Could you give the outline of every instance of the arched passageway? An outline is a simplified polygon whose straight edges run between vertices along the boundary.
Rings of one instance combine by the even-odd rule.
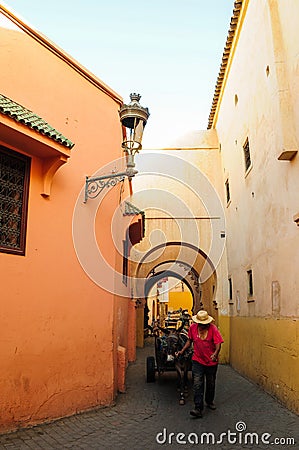
[[[145,304],[144,327],[149,329],[159,322],[161,326],[169,313],[178,312],[179,310],[188,312],[189,314],[193,314],[194,298],[189,285],[186,282],[179,279],[170,272],[165,272],[163,278],[153,284],[153,277],[150,277],[147,283],[146,290],[148,292],[145,298],[146,302]]]

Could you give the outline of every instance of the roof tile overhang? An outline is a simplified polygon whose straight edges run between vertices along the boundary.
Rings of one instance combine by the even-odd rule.
[[[60,133],[43,119],[31,111],[14,101],[0,94],[0,145],[11,148],[26,154],[40,158],[42,166],[42,175],[43,185],[41,195],[47,198],[50,194],[51,188],[53,178],[56,172],[62,165],[66,163],[71,155],[71,149],[75,144]]]
[[[141,210],[131,203],[127,201],[124,202],[125,206],[125,209],[123,213],[124,216],[128,216],[140,215],[138,214],[144,215],[144,211]]]
[[[131,233],[135,234],[135,237],[130,236],[130,241],[132,242],[132,246],[138,242],[140,242],[145,235],[145,212],[141,210],[131,203],[127,201],[124,202],[125,208],[125,209],[123,213],[123,216],[136,216],[141,215],[141,220],[139,220],[135,223],[136,224],[132,223],[129,228],[129,233]],[[136,231],[139,230],[138,232]],[[134,240],[134,244],[133,243]]]
[[[5,115],[9,116],[17,122],[21,123],[41,134],[46,136],[64,146],[70,149],[75,145],[73,143],[54,128],[43,119],[33,112],[21,105],[5,96],[0,93],[0,112]]]
[[[221,91],[223,86],[223,82],[227,68],[233,42],[239,19],[242,6],[243,0],[235,0],[234,5],[233,14],[231,20],[227,38],[223,53],[222,60],[218,76],[215,87],[214,95],[210,112],[207,129],[211,129],[213,125],[215,115]]]

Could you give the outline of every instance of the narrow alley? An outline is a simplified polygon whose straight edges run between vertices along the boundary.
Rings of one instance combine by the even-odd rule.
[[[179,406],[175,383],[175,374],[171,372],[156,377],[156,383],[145,383],[145,363],[147,355],[153,355],[153,338],[147,338],[143,349],[138,349],[136,362],[128,367],[127,392],[118,396],[115,406],[95,410],[46,424],[0,436],[0,449],[23,450],[96,449],[100,450],[121,449],[151,450],[161,448],[182,449],[194,448],[209,449],[213,448],[238,449],[298,448],[299,436],[299,421],[297,416],[289,411],[261,389],[238,374],[230,366],[224,365],[219,366],[216,399],[217,411],[204,410],[203,419],[194,419],[189,414],[189,410],[193,407],[191,385],[186,405]]]

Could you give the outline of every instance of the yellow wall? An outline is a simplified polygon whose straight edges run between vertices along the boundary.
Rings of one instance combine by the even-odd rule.
[[[190,315],[192,312],[193,301],[191,293],[187,291],[183,292],[169,292],[168,312],[169,311],[174,311],[179,309],[180,308],[184,309],[188,309]]]
[[[223,338],[224,342],[221,347],[220,357],[219,358],[219,362],[222,364],[228,364],[230,361],[230,318],[227,316],[218,315],[218,328]]]
[[[275,395],[281,402],[294,411],[299,412],[299,363],[297,338],[299,331],[299,324],[298,320],[290,319],[283,319],[247,317],[232,317],[230,326],[231,330],[230,361],[232,366],[241,373],[263,387],[267,391]]]

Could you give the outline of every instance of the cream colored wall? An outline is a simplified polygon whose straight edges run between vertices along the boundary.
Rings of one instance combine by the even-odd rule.
[[[249,7],[227,82],[217,124],[217,128],[222,148],[224,171],[224,178],[229,177],[231,196],[231,203],[227,208],[228,230],[228,246],[229,268],[234,275],[235,287],[239,287],[241,298],[241,314],[248,314],[246,279],[244,272],[254,264],[254,284],[257,297],[261,297],[265,300],[255,302],[254,313],[260,315],[272,314],[271,290],[273,281],[279,281],[281,292],[280,314],[293,316],[298,314],[298,303],[296,299],[298,255],[297,248],[299,241],[298,229],[294,223],[293,217],[299,210],[295,193],[299,190],[299,181],[297,175],[299,164],[298,157],[290,162],[277,160],[277,157],[285,147],[281,132],[282,122],[280,114],[276,68],[273,52],[270,43],[271,34],[268,1],[258,2],[252,1]],[[243,152],[242,146],[247,136],[249,136],[252,164],[252,170],[245,176]],[[295,97],[290,94],[292,110],[298,99],[298,93]],[[288,75],[293,84],[296,77],[294,71]],[[237,106],[233,105],[235,93],[239,99]],[[270,73],[267,77],[265,68],[269,65]],[[293,136],[298,148],[298,134]],[[285,52],[285,61],[289,60],[289,55]],[[294,14],[293,9],[288,12],[290,16]],[[259,30],[258,34],[252,31]]]
[[[286,1],[281,1],[277,4],[279,19],[282,29],[282,34],[283,44],[285,51],[285,56],[284,61],[286,66],[286,70],[288,75],[287,79],[289,91],[292,100],[293,116],[292,124],[295,129],[295,134],[298,138],[299,132],[299,98],[298,91],[299,79],[298,75],[299,71],[298,44],[298,10],[299,6],[297,0],[284,0]]]
[[[293,409],[298,408],[298,401],[294,389],[298,372],[298,334],[295,330],[298,316],[298,301],[299,229],[292,218],[299,210],[298,198],[299,186],[299,159],[298,155],[291,161],[281,161],[277,159],[283,150],[298,149],[299,88],[298,67],[299,40],[295,37],[299,26],[299,3],[295,0],[252,0],[243,4],[248,7],[245,17],[241,16],[238,25],[242,26],[236,48],[230,53],[233,57],[220,104],[216,126],[222,151],[223,169],[223,186],[228,177],[230,185],[231,201],[227,207],[227,243],[228,269],[233,285],[233,300],[230,310],[232,317],[230,327],[232,331],[230,351],[232,365],[246,375],[258,382]],[[245,175],[243,144],[249,137],[252,166],[251,170]],[[248,303],[247,269],[252,269],[254,290],[253,301]],[[238,296],[241,307],[237,308]],[[235,104],[235,94],[239,100]]]
[[[173,147],[156,151],[156,157],[158,161],[161,154],[181,159],[179,180],[187,180],[186,184],[178,182],[170,177],[163,177],[151,173],[150,177],[143,176],[147,169],[145,162],[146,149],[137,162],[137,167],[143,175],[133,180],[134,188],[133,202],[141,209],[145,211],[146,221],[146,238],[132,250],[132,255],[136,262],[148,251],[160,243],[169,241],[188,242],[197,246],[211,258],[216,270],[213,276],[201,286],[204,307],[218,320],[218,315],[222,315],[228,319],[228,296],[226,255],[224,246],[226,238],[221,238],[221,231],[225,231],[225,224],[220,221],[214,222],[215,230],[211,228],[211,221],[194,219],[194,217],[213,216],[214,196],[220,199],[220,205],[224,195],[222,180],[221,152],[219,148],[216,130],[192,132],[173,143]],[[183,248],[165,247],[161,251],[150,255],[147,262],[138,270],[136,265],[137,276],[146,277],[155,265],[159,264],[164,260],[192,260],[194,268],[200,273],[203,267],[204,259]],[[165,193],[165,210],[175,211],[178,217],[184,216],[184,209],[177,205],[182,202],[192,220],[150,220],[150,217],[167,216],[162,209],[148,208],[149,202],[142,203],[139,192],[144,190],[149,194],[149,189],[157,189],[161,200]],[[210,198],[204,205],[206,189],[199,176],[200,171],[212,187],[213,194]],[[214,259],[214,255],[211,255],[211,245],[212,239],[216,239],[222,249],[220,257]],[[229,353],[229,340],[225,340],[223,353],[227,362]],[[197,168],[194,173],[190,168],[190,164]],[[175,197],[171,205],[171,195]],[[162,164],[161,172],[165,168]],[[185,160],[189,164],[184,164]]]
[[[187,180],[187,185],[170,177],[162,177],[158,174],[153,174],[149,177],[136,177],[133,182],[135,193],[132,200],[146,213],[146,235],[144,240],[134,248],[136,260],[138,260],[138,251],[144,252],[164,241],[182,241],[196,245],[204,252],[210,256],[211,239],[218,239],[222,245],[220,236],[221,224],[217,230],[217,236],[213,235],[210,220],[198,220],[193,217],[212,215],[209,204],[205,205],[199,186],[199,179],[196,174],[201,172],[214,187],[215,195],[223,197],[223,189],[221,181],[221,161],[216,130],[211,130],[192,134],[181,139],[170,149],[164,149],[156,152],[158,160],[161,154],[169,155],[182,161],[179,180]],[[159,195],[164,208],[160,209],[153,207],[149,207],[148,196],[144,199],[138,195],[139,190],[149,193],[151,189],[156,189],[152,195]],[[193,220],[184,219],[162,220],[150,220],[150,217],[171,217],[165,211],[174,211],[174,215],[188,217]],[[190,164],[196,167],[196,171],[191,173]],[[218,261],[213,261],[214,265],[218,266]],[[146,166],[141,168],[142,172],[146,170]],[[184,164],[185,160],[189,164]],[[163,204],[163,195],[165,198]]]

